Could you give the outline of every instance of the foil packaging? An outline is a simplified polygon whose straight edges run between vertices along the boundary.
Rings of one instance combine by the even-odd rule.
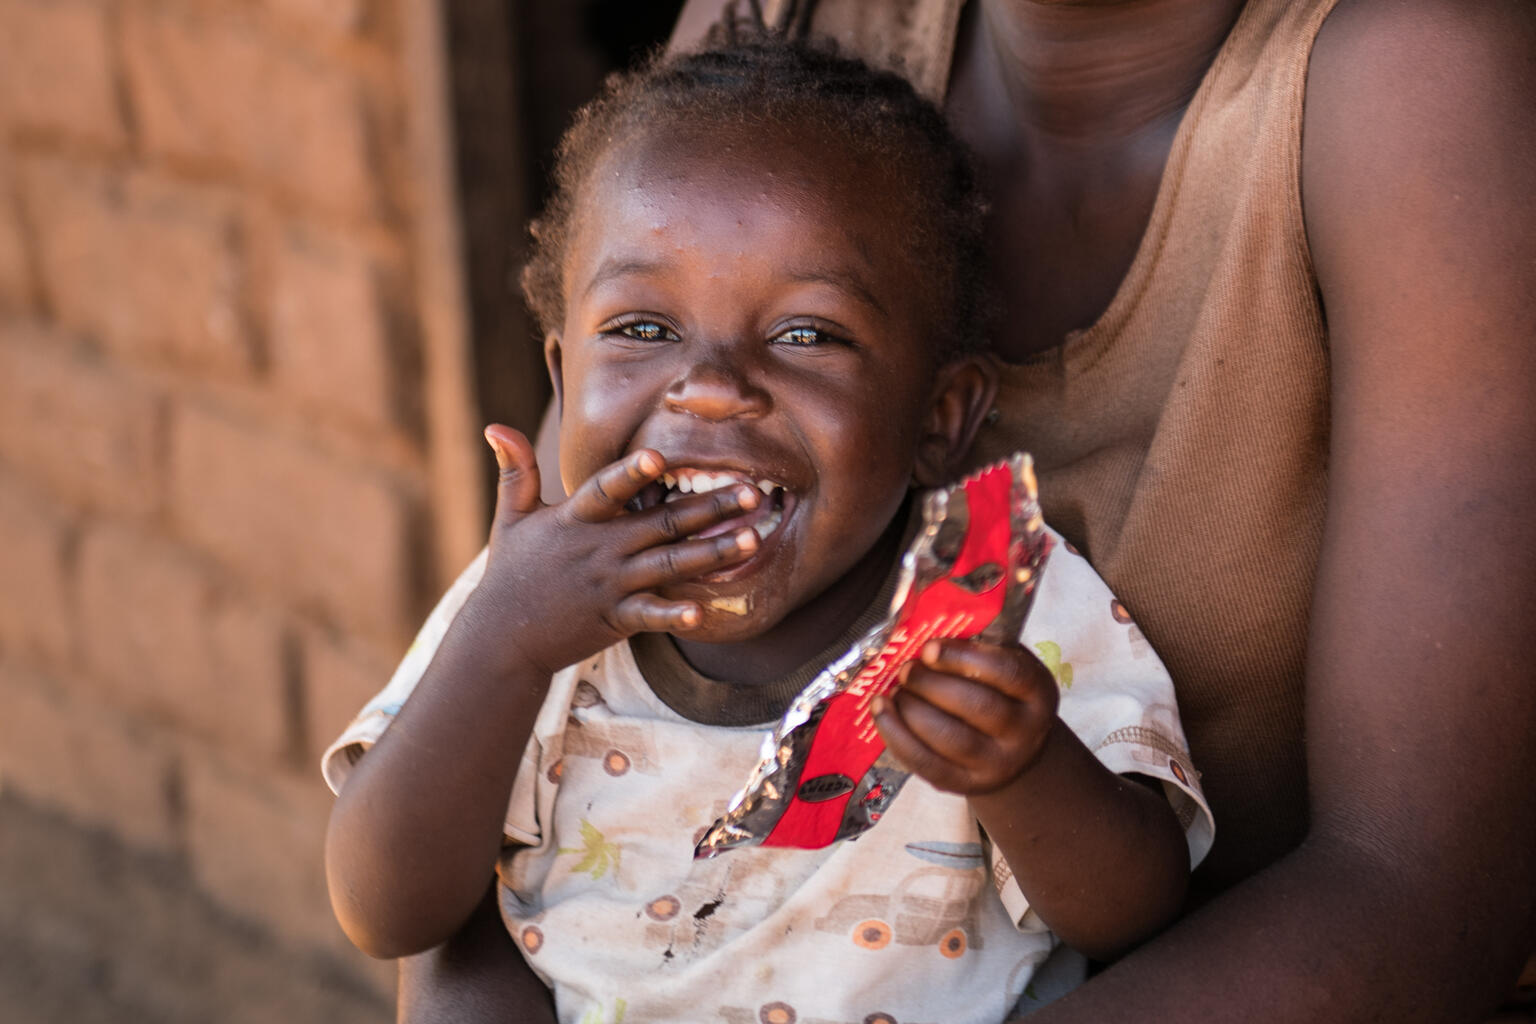
[[[921,500],[922,521],[902,563],[889,615],[811,681],[763,740],[760,760],[725,812],[696,844],[695,859],[709,858],[736,847],[754,845],[818,848],[859,835],[879,822],[909,775],[890,757],[869,713],[870,701],[894,687],[898,670],[931,638],[975,637],[1003,644],[1017,642],[1052,544],[1041,517],[1031,456],[1017,452],[951,486],[926,493]]]

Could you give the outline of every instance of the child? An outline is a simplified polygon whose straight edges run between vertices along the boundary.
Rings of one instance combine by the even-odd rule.
[[[1058,938],[1091,957],[1114,957],[1170,921],[1211,832],[1163,670],[1095,574],[1063,544],[1051,558],[1024,639],[1052,668],[1017,646],[931,641],[875,717],[892,753],[916,773],[873,831],[822,850],[747,848],[695,863],[692,845],[756,762],[762,726],[887,608],[913,490],[950,481],[994,392],[988,363],[978,355],[981,207],[965,160],[937,114],[899,78],[829,54],[768,39],[662,62],[612,85],[568,133],[524,288],[547,332],[546,355],[559,406],[560,471],[570,499],[544,508],[530,444],[510,428],[487,428],[502,473],[489,547],[438,607],[393,680],[326,756],[326,775],[339,793],[326,850],[333,905],[350,938],[374,956],[408,955],[441,943],[463,925],[496,871],[503,916],[529,963],[553,989],[560,1020],[1001,1021]]]

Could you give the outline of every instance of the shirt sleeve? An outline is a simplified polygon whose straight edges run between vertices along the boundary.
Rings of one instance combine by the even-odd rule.
[[[1214,822],[1189,755],[1170,676],[1124,606],[1082,556],[1052,531],[1056,544],[1042,576],[1032,611],[1021,633],[1021,643],[1053,672],[1060,690],[1059,716],[1100,760],[1116,774],[1138,774],[1158,780],[1185,833],[1192,869],[1207,855],[1214,838]],[[991,851],[994,884],[1014,920],[1027,929],[1037,922],[1001,853]]]
[[[482,549],[449,588],[429,615],[391,677],[382,690],[366,703],[359,713],[322,755],[321,766],[324,778],[334,794],[339,791],[359,758],[383,733],[414,689],[434,657],[448,628],[480,581],[485,570],[487,550]]]
[[[482,578],[488,552],[483,548],[445,593],[425,621],[387,684],[371,699],[322,755],[322,774],[334,794],[339,792],[356,763],[387,729],[424,674],[450,625]],[[577,680],[575,668],[556,674],[522,756],[504,823],[504,837],[510,842],[525,845],[538,845],[551,809],[556,780],[539,783],[545,771],[559,760],[567,712]]]

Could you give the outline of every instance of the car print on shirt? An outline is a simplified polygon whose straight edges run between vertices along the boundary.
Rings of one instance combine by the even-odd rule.
[[[873,952],[894,942],[900,945],[934,945],[945,958],[958,959],[973,945],[981,949],[981,935],[978,926],[979,894],[986,877],[985,859],[980,843],[907,843],[906,852],[935,866],[921,868],[906,875],[890,893],[851,894],[838,901],[814,925],[818,931],[847,934],[855,945]]]
[[[918,1024],[918,1022],[901,1022],[893,1015],[882,1012],[870,1013],[856,1020],[837,1020],[819,1017],[800,1017],[794,1007],[782,1001],[775,1001],[764,1004],[755,1010],[742,1007],[720,1007],[717,1012],[723,1024]]]

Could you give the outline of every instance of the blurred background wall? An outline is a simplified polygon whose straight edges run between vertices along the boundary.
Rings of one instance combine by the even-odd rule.
[[[608,71],[664,38],[679,3],[557,0],[0,0],[0,1021],[387,1021],[393,968],[362,958],[338,933],[325,896],[320,848],[330,797],[317,775],[318,752],[384,679],[435,595],[483,541],[490,471],[478,430],[490,418],[533,429],[546,396],[541,359],[514,291],[526,215],[536,207],[548,151],[569,112]]]

